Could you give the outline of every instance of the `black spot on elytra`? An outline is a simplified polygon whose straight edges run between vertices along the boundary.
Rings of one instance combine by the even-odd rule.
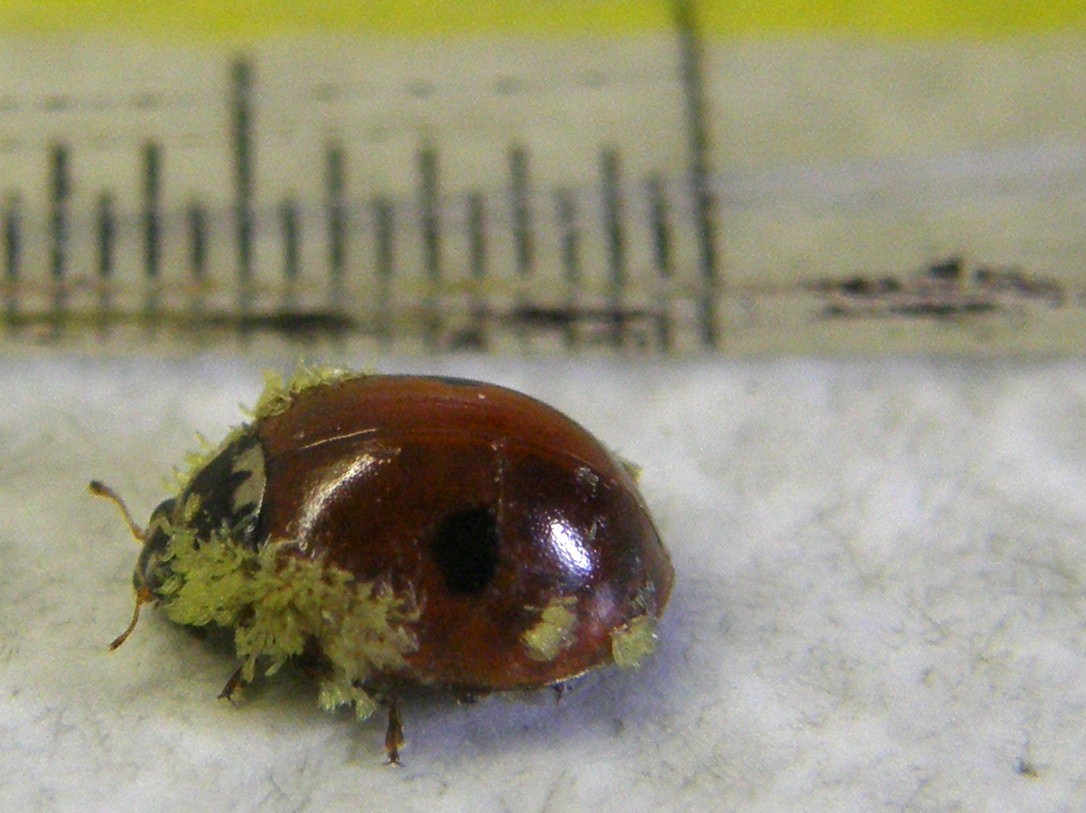
[[[486,588],[493,578],[497,569],[498,535],[496,514],[486,507],[473,507],[450,515],[439,526],[430,544],[430,553],[440,569],[450,592],[457,594],[475,594]]]

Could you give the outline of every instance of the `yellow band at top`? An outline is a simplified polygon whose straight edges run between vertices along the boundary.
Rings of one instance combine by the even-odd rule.
[[[248,42],[313,33],[364,33],[393,36],[527,35],[532,36],[621,35],[668,30],[673,20],[671,0],[366,0],[4,0],[0,5],[0,33],[29,35],[88,32],[207,42]],[[692,0],[703,31],[709,38],[817,33],[838,33],[892,37],[1003,37],[1018,34],[1086,28],[1086,0],[801,0]]]

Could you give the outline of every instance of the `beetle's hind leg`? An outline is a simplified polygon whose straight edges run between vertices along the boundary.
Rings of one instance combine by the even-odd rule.
[[[244,689],[248,684],[243,677],[243,666],[239,666],[229,678],[218,695],[218,699],[227,699],[231,704],[236,705],[234,697],[235,692],[240,689]]]
[[[381,699],[388,710],[388,719],[385,738],[385,747],[387,758],[387,764],[400,765],[400,749],[405,745],[399,699],[396,694],[389,692]]]

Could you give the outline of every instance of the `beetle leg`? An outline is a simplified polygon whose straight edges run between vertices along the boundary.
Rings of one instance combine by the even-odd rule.
[[[484,694],[476,690],[466,689],[455,691],[455,702],[459,704],[470,705],[477,703]]]
[[[243,668],[240,665],[230,677],[218,695],[218,699],[226,699],[234,705],[236,705],[233,695],[239,688],[243,689],[247,685],[242,676]]]
[[[400,765],[399,751],[404,745],[404,739],[398,697],[394,694],[389,693],[385,698],[388,708],[388,721],[385,738],[385,748],[387,756],[387,764]]]

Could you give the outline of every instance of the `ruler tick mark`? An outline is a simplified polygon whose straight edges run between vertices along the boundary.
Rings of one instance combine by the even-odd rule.
[[[278,208],[278,212],[282,236],[283,258],[282,256],[284,282],[280,297],[279,308],[283,314],[297,312],[297,285],[299,273],[299,252],[300,236],[299,207],[297,202],[293,197],[289,196],[282,200]]]
[[[252,297],[253,243],[253,157],[252,153],[253,133],[253,74],[249,60],[241,59],[233,63],[231,73],[230,94],[231,128],[234,163],[234,207],[239,281],[238,290],[238,307],[243,316],[250,312]],[[243,319],[239,324],[246,324]]]
[[[471,277],[471,313],[470,340],[463,343],[466,348],[481,350],[485,349],[487,343],[486,324],[486,303],[484,287],[487,271],[487,248],[485,200],[483,194],[477,191],[468,192],[467,203],[468,218],[467,226],[469,265]]]
[[[437,298],[437,290],[442,276],[441,261],[441,228],[439,208],[438,152],[431,146],[424,146],[417,155],[420,186],[420,198],[422,222],[423,260],[427,281],[426,289],[423,298],[423,322],[424,340],[429,350],[436,347],[440,326],[440,319]]]
[[[3,238],[4,276],[7,281],[13,283],[20,276],[20,265],[22,241],[21,224],[20,197],[13,192],[7,198],[4,209],[3,220]]]
[[[375,269],[377,285],[375,306],[377,322],[376,331],[379,338],[386,344],[392,340],[393,316],[391,312],[392,298],[391,286],[395,266],[394,215],[393,202],[384,196],[377,196],[372,203],[372,212],[375,234]]]
[[[21,218],[18,194],[12,193],[6,199],[3,214],[3,253],[5,288],[5,312],[8,329],[14,332],[19,312],[18,290],[16,284],[20,274],[21,230]]]
[[[331,275],[331,304],[334,308],[340,301],[346,262],[347,242],[347,211],[345,201],[345,189],[346,161],[342,144],[333,142],[326,147],[325,195],[329,234],[329,260]]]
[[[571,314],[578,308],[577,293],[580,287],[582,275],[580,249],[580,234],[578,229],[576,200],[573,191],[567,188],[557,190],[555,198],[556,214],[560,236],[561,263],[567,295],[566,306]],[[575,348],[578,342],[577,325],[571,320],[564,324],[564,337],[567,348]]]
[[[69,150],[65,144],[54,144],[50,151],[50,204],[51,208],[50,221],[50,265],[51,275],[54,280],[59,280],[65,275],[69,216],[68,208],[71,189],[69,174]]]
[[[112,276],[115,265],[115,252],[116,220],[113,194],[107,191],[101,193],[97,200],[95,217],[97,240],[97,274],[104,282]],[[103,294],[108,294],[108,286],[103,284],[102,289]]]
[[[300,227],[298,202],[293,198],[287,198],[279,206],[279,218],[282,232],[283,248],[283,273],[289,285],[295,283],[299,273]]]
[[[142,213],[144,248],[144,272],[149,279],[157,279],[160,273],[161,206],[160,202],[161,172],[161,149],[155,142],[147,142],[143,148],[143,190]]]
[[[674,0],[673,9],[678,34],[682,81],[685,99],[685,117],[690,156],[688,175],[689,192],[694,206],[694,224],[697,236],[698,264],[702,290],[700,300],[700,327],[702,344],[709,348],[716,348],[721,340],[717,323],[716,298],[719,282],[719,261],[716,243],[716,202],[711,187],[708,135],[708,114],[705,97],[700,36],[692,0]]]
[[[668,204],[664,191],[664,184],[660,176],[653,176],[646,182],[646,192],[649,202],[650,232],[651,230],[654,261],[659,275],[665,278],[671,278],[673,274],[672,259],[672,239],[670,229]]]
[[[208,261],[207,219],[206,209],[199,202],[193,201],[188,204],[186,211],[186,223],[188,235],[188,256],[190,268],[193,276],[200,283],[206,278]]]
[[[601,155],[601,174],[604,226],[607,240],[609,271],[608,289],[609,309],[614,316],[611,326],[611,341],[617,347],[622,346],[625,338],[624,333],[626,322],[622,317],[623,293],[626,282],[626,239],[624,221],[620,159],[616,147],[607,147]]]
[[[66,289],[62,281],[67,271],[67,258],[69,234],[69,207],[71,192],[69,149],[66,144],[54,144],[50,151],[50,190],[51,194],[50,231],[50,273],[54,284],[52,304],[49,320],[53,337],[60,334],[64,321],[62,316],[66,306]]]
[[[108,335],[110,324],[110,316],[112,309],[112,287],[109,283],[114,271],[115,256],[116,220],[113,193],[104,190],[98,197],[96,205],[95,226],[97,238],[97,271],[99,279],[97,319],[99,334],[103,336]]]
[[[204,284],[207,278],[208,260],[207,214],[203,205],[198,201],[190,201],[186,208],[186,224],[188,243],[188,259],[192,276],[195,283],[188,305],[195,329],[199,332],[205,325],[203,318],[205,307]]]
[[[673,276],[672,241],[670,215],[663,180],[658,176],[653,176],[646,182],[646,192],[649,202],[649,227],[652,238],[653,257],[660,285],[659,312],[657,319],[657,340],[660,348],[666,352],[672,350],[673,334],[671,320],[672,288],[671,284]]]
[[[533,265],[533,245],[531,221],[528,158],[526,150],[520,146],[513,146],[509,152],[509,166],[510,170],[513,226],[513,232],[516,256],[516,267],[519,275],[525,276],[531,273]]]

